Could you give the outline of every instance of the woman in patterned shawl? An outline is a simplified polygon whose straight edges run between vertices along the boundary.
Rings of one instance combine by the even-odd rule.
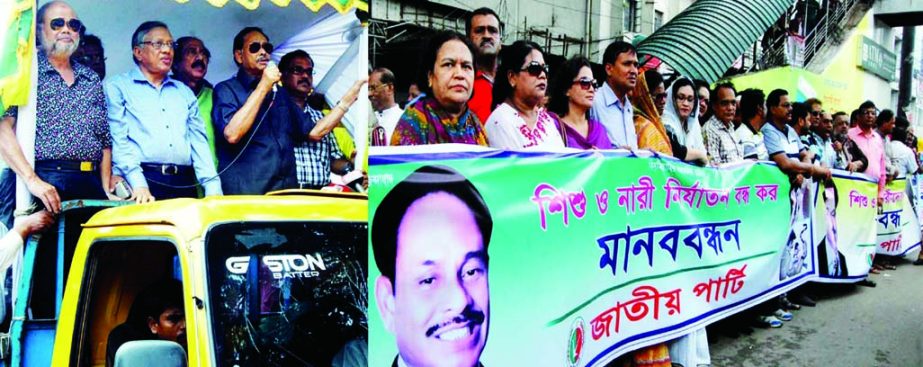
[[[421,65],[422,73],[419,84],[425,94],[406,107],[395,128],[390,145],[414,145],[458,143],[487,146],[487,139],[480,120],[468,109],[467,104],[472,95],[475,70],[474,47],[466,38],[456,32],[444,31],[434,35],[424,49]]]

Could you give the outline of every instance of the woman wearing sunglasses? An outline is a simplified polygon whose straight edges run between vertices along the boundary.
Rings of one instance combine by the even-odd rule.
[[[487,140],[481,123],[477,116],[469,110],[467,104],[473,93],[473,84],[475,72],[474,47],[466,38],[455,32],[443,31],[436,34],[431,38],[423,54],[421,64],[422,73],[418,84],[425,95],[407,106],[396,126],[391,138],[391,145],[414,145],[458,143],[486,146]]]
[[[663,123],[675,157],[685,161],[691,161],[706,163],[707,159],[705,152],[701,129],[697,118],[699,105],[697,99],[693,81],[687,78],[682,78],[675,81],[667,93],[666,104],[662,118]]]
[[[634,108],[634,123],[638,138],[638,148],[643,149],[648,149],[662,154],[673,155],[672,149],[660,118],[660,114],[653,97],[654,91],[663,91],[663,80],[659,73],[654,70],[648,70],[638,75],[638,80],[631,96],[631,103]]]
[[[517,41],[508,47],[504,47],[500,54],[500,62],[493,91],[494,110],[485,124],[486,133],[491,146],[502,149],[517,150],[526,148],[548,150],[563,148],[564,142],[556,127],[557,116],[539,106],[546,94],[548,75],[548,68],[544,61],[542,52],[538,45],[529,41]]]
[[[551,84],[549,109],[560,117],[556,127],[564,139],[566,147],[582,149],[613,149],[612,145],[607,135],[605,128],[599,121],[589,118],[589,111],[593,102],[598,84],[593,75],[590,63],[585,57],[575,57],[565,62]]]

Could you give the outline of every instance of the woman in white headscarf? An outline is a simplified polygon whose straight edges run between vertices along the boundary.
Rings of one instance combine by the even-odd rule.
[[[675,81],[667,93],[667,103],[664,109],[662,120],[670,140],[674,156],[685,161],[695,161],[705,165],[707,161],[700,124],[698,122],[698,103],[693,82],[685,77]],[[669,354],[674,365],[689,367],[707,366],[711,364],[706,329],[703,327],[669,343]]]
[[[674,82],[667,92],[667,103],[664,109],[662,120],[671,143],[674,156],[685,161],[694,161],[705,164],[707,160],[701,128],[697,120],[698,112],[698,104],[693,82],[686,78],[680,78]]]

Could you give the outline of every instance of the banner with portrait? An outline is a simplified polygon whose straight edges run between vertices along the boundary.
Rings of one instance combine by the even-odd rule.
[[[882,202],[882,209],[876,217],[877,235],[877,241],[876,253],[884,255],[903,256],[920,245],[921,235],[920,226],[917,214],[910,201],[913,196],[909,180],[902,178],[890,181],[886,186],[881,196]]]
[[[818,262],[818,281],[827,283],[844,282],[855,282],[866,278],[870,270],[872,257],[876,247],[877,183],[866,176],[843,171],[835,170],[831,181],[832,185],[821,185],[822,195],[818,195],[817,206],[814,217],[815,227],[823,230],[818,237],[816,250]]]
[[[370,295],[370,366],[391,366],[398,356],[410,365],[448,358],[475,358],[487,366],[536,365],[602,366],[630,350],[672,339],[754,305],[817,277],[815,213],[818,185],[809,180],[792,192],[788,178],[773,163],[747,163],[721,168],[698,167],[669,158],[620,152],[516,153],[487,150],[472,152],[446,152],[444,146],[436,148],[388,149],[373,151],[370,200],[371,227],[369,273]],[[450,189],[427,189],[422,182],[448,175],[471,183],[461,195]],[[451,220],[458,202],[480,204],[487,206]],[[486,237],[482,231],[485,214],[493,223]],[[469,258],[484,251],[482,262],[470,265]],[[467,243],[467,252],[450,248],[456,243]],[[391,205],[395,196],[404,198],[404,207]],[[382,240],[375,230],[390,234],[391,242]],[[381,276],[383,266],[392,276]],[[426,207],[445,208],[427,212]]]

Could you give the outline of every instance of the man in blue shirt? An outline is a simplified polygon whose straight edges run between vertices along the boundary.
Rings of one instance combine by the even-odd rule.
[[[798,118],[793,115],[792,106],[789,100],[787,90],[777,89],[772,91],[768,97],[766,103],[769,110],[768,122],[762,126],[761,131],[764,137],[764,142],[770,159],[776,163],[781,171],[789,175],[794,181],[794,186],[800,186],[806,175],[819,179],[829,179],[831,174],[829,169],[810,164],[814,155],[805,147],[794,128],[788,126],[788,121],[799,121],[799,117],[806,121],[807,110],[799,111]]]
[[[168,76],[173,62],[173,39],[165,23],[149,21],[141,24],[132,35],[133,55],[137,68],[113,78],[106,86],[106,94],[108,98],[108,116],[114,144],[114,158],[115,166],[133,188],[136,202],[143,203],[155,200],[182,197],[196,198],[196,184],[202,185],[206,196],[222,194],[221,184],[214,167],[195,95],[185,84]]]
[[[631,44],[621,41],[615,41],[607,47],[604,53],[603,60],[607,76],[606,81],[600,89],[599,97],[594,100],[590,112],[590,118],[600,121],[605,128],[613,146],[625,149],[638,149],[638,140],[634,125],[633,110],[627,94],[636,86],[638,74],[638,61],[635,49]]]
[[[313,121],[305,118],[301,110],[293,103],[286,90],[275,86],[282,76],[279,69],[269,60],[273,47],[262,30],[255,27],[246,27],[235,36],[233,44],[234,59],[240,69],[234,77],[215,85],[212,115],[216,138],[216,147],[224,192],[228,194],[265,194],[266,192],[297,187],[294,151],[295,144],[304,141],[314,126]]]

